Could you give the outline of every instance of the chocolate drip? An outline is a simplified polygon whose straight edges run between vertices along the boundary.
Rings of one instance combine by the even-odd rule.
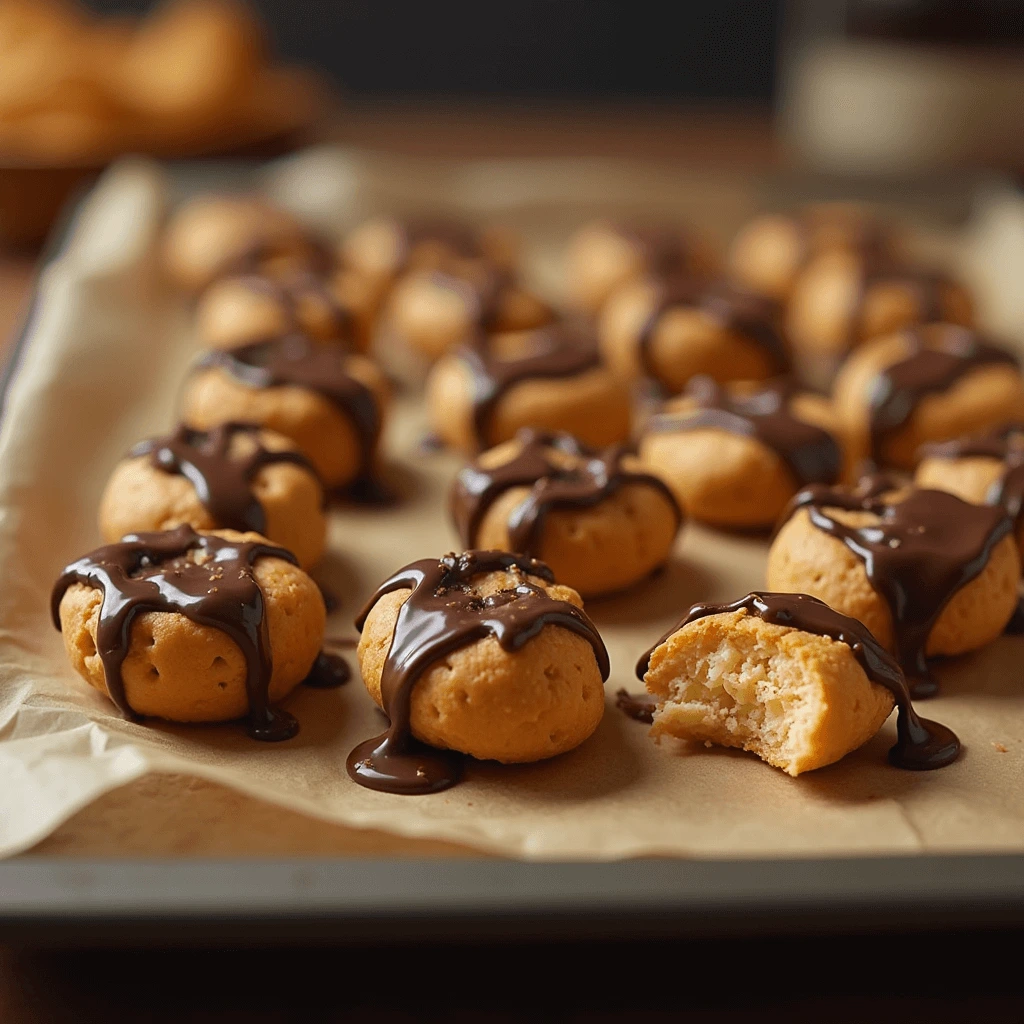
[[[102,547],[65,568],[52,590],[51,610],[56,629],[61,630],[59,607],[66,590],[75,582],[101,589],[102,595],[95,646],[102,661],[107,689],[113,702],[130,721],[139,719],[127,701],[121,668],[130,649],[132,625],[139,614],[150,612],[178,612],[196,623],[223,631],[237,644],[245,657],[249,734],[257,740],[285,740],[296,734],[299,725],[291,715],[270,705],[268,691],[273,669],[264,597],[252,569],[258,557],[276,557],[297,565],[292,553],[265,542],[234,542],[212,535],[199,534],[186,524],[172,531],[131,534],[118,543]],[[198,557],[195,561],[187,556],[194,551]]]
[[[316,470],[305,456],[294,450],[267,450],[259,440],[260,427],[232,421],[204,432],[181,425],[168,437],[145,440],[128,452],[130,458],[148,455],[154,468],[186,477],[193,486],[199,499],[219,528],[265,533],[266,521],[264,509],[252,491],[252,483],[257,474],[267,465],[287,463],[300,466],[316,476]],[[231,449],[233,438],[243,434],[251,440],[252,448],[248,454],[232,458]]]
[[[686,432],[710,428],[755,438],[776,453],[789,467],[799,486],[811,483],[834,483],[839,477],[842,467],[842,452],[834,437],[824,429],[801,420],[789,412],[788,406],[797,389],[792,380],[780,379],[761,385],[749,396],[733,397],[711,377],[702,375],[691,380],[684,394],[696,402],[697,408],[691,412],[661,413],[652,418],[646,429],[650,432]]]
[[[1006,351],[983,341],[973,332],[963,328],[947,326],[942,333],[940,346],[929,346],[920,331],[909,332],[914,349],[910,355],[880,371],[872,381],[869,412],[870,452],[875,465],[883,464],[883,448],[888,440],[907,424],[926,395],[945,391],[972,371],[982,366],[1002,364],[1016,366],[1016,359]]]
[[[626,470],[621,463],[626,450],[623,446],[613,446],[600,452],[585,446],[570,434],[523,429],[516,435],[522,449],[512,460],[492,468],[484,468],[477,461],[464,468],[457,476],[451,494],[451,514],[464,545],[469,548],[475,547],[479,527],[489,508],[502,493],[513,487],[528,486],[531,492],[509,513],[508,528],[510,546],[517,552],[539,557],[542,540],[544,519],[551,509],[580,509],[592,507],[628,484],[639,484],[656,489],[675,511],[678,523],[682,521],[682,514],[672,493],[661,479],[650,474]],[[568,456],[567,464],[553,457],[557,452]]]
[[[656,700],[652,695],[645,693],[630,693],[624,688],[616,691],[616,707],[629,717],[649,724],[653,722],[653,716],[657,706]]]
[[[767,299],[726,286],[708,286],[696,280],[683,278],[671,280],[661,285],[654,306],[640,330],[637,340],[637,351],[640,363],[646,376],[665,385],[654,363],[651,349],[658,328],[665,313],[676,308],[695,308],[713,319],[722,329],[741,335],[767,354],[776,372],[785,372],[789,366],[789,359],[781,336],[775,325],[774,306]]]
[[[903,500],[891,501],[883,496],[892,486],[888,480],[868,477],[855,491],[813,485],[796,494],[783,518],[784,523],[798,508],[806,508],[813,526],[843,542],[862,562],[869,582],[887,604],[892,617],[896,656],[910,680],[913,697],[932,696],[938,689],[928,670],[926,647],[930,632],[953,595],[983,572],[996,545],[1012,531],[1012,522],[1002,508],[972,505],[943,490],[913,489]],[[831,514],[833,509],[872,513],[879,521],[859,527],[845,525]]]
[[[304,681],[304,685],[317,689],[331,689],[339,687],[348,682],[351,676],[351,671],[346,661],[338,655],[321,651]]]
[[[431,271],[429,276],[433,285],[458,294],[470,310],[473,323],[477,330],[486,334],[500,330],[503,298],[512,281],[510,273],[494,266],[481,264],[476,267],[473,277],[453,274],[442,270]]]
[[[481,448],[490,444],[490,426],[495,407],[505,394],[516,384],[529,379],[550,379],[570,377],[598,367],[600,359],[596,341],[589,336],[579,334],[564,325],[553,325],[530,332],[528,338],[529,351],[523,357],[507,359],[498,357],[493,351],[493,344],[484,337],[478,338],[475,344],[460,349],[459,356],[471,371],[473,382],[473,416],[476,436]]]
[[[955,734],[946,727],[918,716],[913,706],[906,678],[900,666],[859,620],[843,615],[816,598],[802,594],[754,592],[730,604],[692,606],[686,616],[657,642],[639,661],[636,671],[641,680],[647,674],[652,653],[672,635],[691,622],[711,615],[742,610],[767,622],[830,638],[847,645],[857,659],[869,680],[886,688],[893,696],[897,709],[897,744],[889,750],[889,760],[894,766],[914,770],[928,770],[940,768],[953,762],[959,754],[960,744]]]
[[[381,428],[381,420],[376,397],[371,389],[346,371],[347,355],[334,346],[318,344],[303,336],[294,334],[248,344],[228,350],[215,350],[202,355],[197,368],[220,368],[246,387],[263,388],[290,386],[303,388],[319,394],[331,401],[354,426],[360,443],[359,477],[367,479],[372,477],[374,455]]]
[[[288,321],[287,333],[303,333],[301,314],[303,301],[312,300],[326,308],[333,327],[332,338],[348,343],[353,341],[355,322],[351,311],[341,304],[323,277],[309,270],[299,270],[280,278],[254,272],[239,277],[239,283],[250,291],[269,296],[281,306]]]
[[[547,625],[558,625],[589,640],[604,680],[609,672],[608,654],[596,629],[585,613],[570,603],[551,598],[526,575],[554,583],[550,569],[542,563],[520,555],[494,551],[470,551],[463,554],[413,562],[382,583],[355,623],[360,632],[371,609],[383,595],[404,589],[412,591],[399,612],[381,679],[381,703],[390,723],[387,733],[361,743],[350,753],[347,763],[349,774],[357,783],[372,789],[409,795],[438,792],[460,781],[463,759],[456,752],[432,749],[413,739],[411,731],[411,705],[414,686],[424,671],[451,652],[490,635],[507,651],[518,651]],[[517,583],[483,598],[472,591],[472,581],[475,576],[497,571],[514,573]]]

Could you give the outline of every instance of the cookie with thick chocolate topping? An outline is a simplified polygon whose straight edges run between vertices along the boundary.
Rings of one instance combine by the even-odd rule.
[[[899,485],[883,477],[866,477],[856,488],[809,486],[795,496],[768,553],[767,586],[778,591],[810,594],[864,623],[885,648],[895,653],[911,684],[914,696],[927,696],[937,690],[927,662],[931,656],[960,654],[982,647],[1000,635],[1016,608],[1020,563],[1011,520],[1003,508],[972,505],[946,492]]]
[[[367,690],[391,721],[387,733],[360,744],[348,757],[348,771],[355,781],[374,789],[409,794],[436,792],[458,782],[463,765],[456,752],[507,763],[536,761],[574,749],[595,731],[604,713],[603,682],[609,671],[608,655],[594,625],[582,610],[582,600],[573,589],[556,584],[548,567],[526,556],[494,551],[471,551],[413,562],[382,583],[358,619],[360,668]]]
[[[315,667],[323,640],[326,612],[317,584],[294,564],[294,556],[256,534],[231,531],[197,532],[185,524],[173,531],[129,535],[74,562],[65,569],[52,591],[52,614],[73,667],[91,686],[108,695],[127,718],[155,717],[181,722],[217,722],[247,717],[250,734],[264,740],[288,739],[299,728],[293,717],[274,707]]]
[[[323,554],[326,536],[323,487],[312,464],[287,437],[249,424],[227,423],[204,432],[181,426],[171,435],[139,442],[114,469],[100,502],[99,521],[101,535],[110,544],[129,533],[164,530],[187,524],[198,530],[230,529],[258,533],[295,554],[301,567],[310,568]]]
[[[476,343],[440,360],[432,369],[427,381],[426,398],[432,429],[445,444],[472,454],[513,438],[520,429],[529,428],[570,433],[589,446],[602,447],[627,441],[630,435],[632,411],[628,389],[604,366],[592,335],[585,329],[554,324],[537,330],[477,338]]]
[[[943,767],[957,757],[960,747],[956,736],[945,727],[916,715],[904,675],[899,665],[860,622],[805,594],[753,593],[729,605],[697,605],[641,659],[636,671],[655,700],[651,733],[654,737],[670,736],[748,750],[793,776],[834,763],[869,740],[888,718],[894,706],[898,709],[897,742],[888,756],[894,766],[919,770]]]
[[[586,447],[569,434],[521,430],[514,439],[481,454],[455,477],[450,496],[451,515],[465,547],[506,550],[534,556],[552,568],[556,578],[586,597],[621,590],[645,578],[668,559],[683,516],[670,490],[660,478],[643,471],[637,458],[620,445],[601,450]]]
[[[761,380],[783,372],[788,368],[788,355],[776,322],[777,312],[771,302],[724,284],[710,285],[689,279],[662,280],[647,278],[622,287],[609,298],[597,325],[601,351],[610,368],[625,380],[646,379],[655,382],[664,394],[679,394],[693,376],[708,375],[722,382],[738,380]]]
[[[301,335],[289,335],[228,350],[214,350],[202,356],[186,381],[182,394],[182,421],[202,431],[232,421],[250,422],[269,428],[291,439],[313,464],[327,488],[339,488],[370,477],[374,471],[388,391],[384,376],[374,363],[364,356],[352,355],[335,346],[320,345]]]
[[[647,422],[638,447],[642,463],[666,481],[681,504],[696,519],[716,525],[745,528],[772,526],[794,493],[806,483],[837,483],[843,470],[844,456],[828,401],[802,391],[788,378],[764,383],[719,385],[710,377],[694,377],[684,395],[669,402]]]
[[[913,468],[922,445],[981,431],[1024,415],[1024,380],[1016,356],[973,331],[949,323],[918,326],[865,344],[847,360],[836,379],[833,390],[833,404],[855,464],[864,458],[879,467]]]

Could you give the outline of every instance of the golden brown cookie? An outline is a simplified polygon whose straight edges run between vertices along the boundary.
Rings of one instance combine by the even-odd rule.
[[[697,520],[720,526],[748,528],[773,525],[797,489],[809,483],[835,483],[842,477],[843,453],[831,408],[825,399],[799,390],[792,381],[781,379],[763,384],[734,384],[724,388],[709,377],[694,377],[684,395],[665,404],[661,412],[647,421],[638,448],[642,464],[665,480],[684,509]]]
[[[811,486],[797,495],[768,553],[767,582],[771,590],[809,594],[860,620],[887,649],[894,652],[913,684],[915,697],[934,692],[927,665],[928,656],[961,654],[985,645],[1000,635],[1016,608],[1020,561],[1012,533],[1012,522],[1001,508],[972,505],[947,492],[906,487],[899,490],[885,477],[866,477],[856,488]]]
[[[206,433],[181,426],[173,435],[141,442],[115,467],[100,502],[99,527],[104,540],[111,544],[129,533],[168,530],[185,523],[198,530],[230,529],[258,533],[294,554],[302,568],[310,568],[322,554],[327,536],[323,489],[314,468],[289,439],[277,433],[242,424],[227,423]]]
[[[366,689],[391,720],[387,735],[360,745],[349,758],[349,772],[362,784],[404,792],[434,791],[457,780],[457,765],[437,752],[410,749],[411,737],[433,747],[506,763],[537,761],[575,748],[595,731],[604,713],[603,679],[608,675],[608,658],[603,644],[574,590],[555,584],[548,567],[524,556],[479,551],[414,562],[381,585],[360,620],[359,663]],[[392,784],[379,785],[382,776]]]
[[[667,561],[683,517],[670,491],[661,479],[643,471],[637,459],[618,446],[602,451],[585,447],[570,435],[523,430],[512,440],[484,452],[458,474],[452,486],[450,505],[454,522],[465,548],[497,549],[530,555],[549,565],[558,580],[587,597],[621,590],[647,577]]]
[[[327,488],[339,488],[373,475],[388,393],[382,373],[373,362],[363,356],[351,355],[336,347],[317,344],[301,336],[290,336],[228,350],[216,350],[201,358],[182,390],[182,421],[201,431],[232,421],[260,424],[291,439],[313,464]]]
[[[891,764],[917,770],[942,767],[954,760],[960,751],[958,739],[947,728],[918,718],[912,707],[906,681],[898,665],[859,622],[804,594],[754,593],[728,605],[697,606],[641,660],[637,670],[656,701],[651,732],[657,739],[665,735],[748,750],[793,776],[834,763],[872,738],[897,705],[900,715],[897,745],[890,752]]]
[[[786,328],[796,356],[818,371],[828,364],[833,366],[850,350],[869,340],[920,323],[946,322],[970,326],[973,321],[973,301],[965,288],[948,276],[920,267],[896,264],[872,255],[846,250],[831,250],[811,261],[795,282],[786,315]]]
[[[588,314],[598,314],[611,295],[623,286],[646,277],[707,277],[715,271],[718,259],[705,242],[688,229],[677,227],[650,228],[602,221],[586,225],[574,234],[567,247],[565,258],[565,290],[570,305]]]
[[[571,433],[584,443],[598,448],[628,440],[631,426],[631,405],[627,387],[604,366],[592,337],[558,325],[534,331],[498,335],[443,358],[433,367],[427,379],[426,400],[432,429],[444,443],[471,454],[512,438],[525,427]]]
[[[724,286],[709,286],[689,281],[662,282],[646,279],[626,285],[614,293],[604,305],[597,327],[601,351],[610,368],[625,380],[652,379],[668,394],[679,394],[691,378],[704,373],[719,381],[762,380],[785,370],[789,360],[769,302]]]
[[[53,590],[53,615],[73,667],[91,686],[108,695],[127,717],[151,716],[181,722],[218,722],[248,716],[250,734],[259,739],[286,739],[298,729],[293,717],[273,707],[310,673],[322,645],[325,623],[325,607],[317,585],[292,562],[292,555],[256,534],[221,531],[197,533],[187,525],[168,532],[131,535],[119,543],[100,548],[66,568]]]
[[[1014,356],[970,331],[954,325],[934,324],[914,328],[865,344],[846,361],[834,383],[833,404],[854,462],[868,458],[878,465],[910,469],[915,465],[921,445],[987,429],[1024,414],[1024,382]]]
[[[257,271],[274,275],[317,268],[324,256],[299,222],[289,214],[253,197],[203,196],[184,203],[172,216],[167,226],[163,246],[164,263],[173,281],[188,291],[199,291],[220,276],[242,272]]]
[[[731,277],[742,287],[780,302],[787,301],[800,271],[815,257],[830,251],[868,253],[880,256],[892,253],[893,240],[887,226],[862,207],[845,203],[811,205],[794,214],[769,213],[756,217],[743,227],[734,239],[728,254],[728,266]]]

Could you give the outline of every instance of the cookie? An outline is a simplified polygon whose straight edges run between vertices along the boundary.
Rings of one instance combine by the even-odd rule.
[[[966,329],[954,325],[938,324],[912,328],[895,335],[868,343],[851,355],[834,381],[833,404],[854,459],[868,459],[876,465],[912,469],[917,460],[920,447],[926,443],[954,438],[962,434],[984,430],[1024,414],[1024,382],[1014,355]]]
[[[944,490],[975,504],[1001,505],[1015,521],[1015,533],[1019,550],[1024,557],[1024,440],[1024,423],[1010,423],[981,434],[966,436],[950,441],[926,445],[915,473],[915,482],[918,487]]]
[[[645,578],[667,561],[682,520],[682,512],[661,478],[642,471],[636,458],[619,445],[600,451],[583,446],[571,435],[522,429],[515,438],[481,454],[455,478],[450,495],[451,515],[465,548],[501,549],[535,557],[549,566],[558,580],[587,597],[621,590]]]
[[[233,421],[254,423],[289,437],[310,460],[327,488],[340,488],[372,477],[387,398],[387,386],[379,369],[368,358],[347,354],[337,347],[318,344],[300,335],[291,335],[230,350],[213,350],[201,358],[185,383],[182,394],[182,420],[189,426],[202,431]]]
[[[973,299],[964,287],[946,275],[926,268],[898,264],[872,255],[845,250],[831,250],[813,260],[795,282],[786,313],[786,330],[796,356],[808,362],[818,372],[834,367],[845,353],[870,339],[886,335],[917,324],[942,322],[970,326],[973,321]]]
[[[226,529],[257,533],[293,553],[301,567],[310,568],[323,554],[326,536],[323,488],[310,461],[285,436],[247,424],[227,423],[204,432],[181,425],[172,435],[140,442],[114,469],[100,502],[99,519],[100,533],[109,544],[130,533],[160,531],[187,524],[198,530]]]
[[[414,351],[431,360],[436,359],[482,334],[535,329],[552,321],[553,313],[549,305],[519,284],[508,274],[487,264],[477,262],[461,267],[456,273],[452,267],[442,270],[416,270],[404,275],[393,287],[382,315],[388,331]]]
[[[540,330],[497,335],[443,358],[432,368],[426,383],[426,401],[432,429],[444,444],[471,454],[513,438],[520,429],[527,427],[573,434],[583,443],[598,448],[627,441],[631,428],[631,405],[628,389],[603,365],[594,339],[588,334],[559,324]]]
[[[797,490],[808,483],[836,483],[843,472],[843,454],[828,401],[799,390],[791,379],[780,379],[762,384],[735,384],[725,387],[706,376],[693,378],[684,395],[665,404],[661,412],[648,420],[638,445],[642,463],[667,483],[684,509],[697,520],[718,526],[746,528],[772,526]]]
[[[972,505],[947,492],[909,487],[898,488],[886,477],[867,477],[855,488],[812,485],[796,495],[768,553],[767,582],[771,590],[810,594],[862,622],[886,649],[894,653],[908,677],[915,697],[930,695],[938,689],[928,670],[927,657],[960,654],[982,647],[1000,635],[1016,608],[1020,560],[1012,534],[1013,523],[1002,508]]]
[[[356,746],[348,758],[349,773],[356,782],[374,789],[410,794],[434,792],[456,783],[461,773],[461,759],[448,751],[506,763],[537,761],[571,750],[593,734],[604,712],[603,682],[609,671],[608,655],[596,629],[584,612],[577,592],[556,584],[548,567],[528,557],[502,552],[474,551],[411,563],[382,584],[357,621],[359,665],[366,688],[391,721],[387,733]]]
[[[899,767],[920,770],[941,768],[957,758],[961,744],[948,728],[916,716],[903,671],[858,620],[839,613],[817,599],[802,594],[753,593],[728,605],[697,605],[640,660],[637,671],[656,701],[651,732],[654,737],[670,736],[748,750],[794,777],[836,762],[874,736],[896,705],[898,742],[889,752],[889,762]]]
[[[163,260],[170,278],[180,287],[189,291],[199,291],[221,276],[257,271],[267,274],[285,274],[296,271],[322,268],[323,252],[308,236],[302,225],[291,215],[254,197],[202,196],[184,203],[172,216],[167,226],[163,244]]]
[[[665,394],[679,394],[693,376],[705,373],[720,381],[765,379],[787,369],[788,357],[769,302],[724,286],[708,286],[688,281],[663,282],[647,279],[620,288],[607,302],[601,314],[598,329],[601,350],[610,368],[626,381],[644,378],[655,381]]]
[[[170,532],[130,534],[120,542],[102,547],[66,567],[52,590],[52,612],[73,668],[93,687],[106,694],[128,719],[155,717],[178,722],[218,722],[247,717],[249,734],[262,741],[291,738],[299,728],[293,716],[273,706],[289,694],[314,669],[324,636],[325,608],[317,585],[295,565],[295,557],[256,534],[231,531],[197,532],[186,524]]]
[[[797,278],[805,266],[817,256],[832,251],[866,253],[876,257],[891,256],[894,248],[892,235],[887,226],[863,208],[852,204],[832,203],[811,206],[792,214],[771,213],[756,217],[740,230],[729,249],[727,263],[731,278],[743,288],[780,302],[787,301]]]
[[[677,227],[649,227],[608,222],[596,222],[583,227],[571,237],[565,255],[565,290],[569,305],[589,315],[598,314],[610,296],[623,286],[646,277],[708,277],[716,270],[717,259],[705,242],[688,229]]]

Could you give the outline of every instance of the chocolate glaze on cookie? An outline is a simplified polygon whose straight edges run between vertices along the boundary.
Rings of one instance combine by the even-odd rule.
[[[415,219],[400,224],[400,252],[396,267],[400,272],[407,269],[416,247],[432,243],[444,248],[457,258],[467,260],[484,259],[484,253],[477,232],[467,225],[456,221],[429,219]]]
[[[221,368],[240,383],[250,388],[297,387],[318,393],[332,402],[354,426],[360,444],[359,478],[366,481],[372,478],[374,454],[381,429],[381,418],[376,397],[371,389],[346,371],[347,354],[333,346],[318,344],[299,334],[291,334],[226,350],[214,350],[202,355],[197,368]]]
[[[775,324],[775,306],[767,299],[723,285],[710,286],[692,278],[675,278],[661,284],[654,307],[642,327],[637,340],[639,360],[645,375],[663,385],[651,353],[655,335],[664,314],[670,310],[680,308],[696,308],[714,320],[723,329],[740,335],[762,349],[769,358],[776,372],[785,372],[789,366],[789,359],[781,336]]]
[[[918,330],[908,331],[913,347],[911,354],[880,371],[872,381],[869,410],[870,456],[875,465],[882,464],[883,448],[887,440],[907,424],[925,396],[944,391],[979,367],[990,365],[1018,366],[1015,357],[1007,351],[984,341],[974,331],[950,325],[944,328],[939,346],[929,345]]]
[[[429,273],[429,280],[436,286],[455,293],[460,297],[471,312],[471,318],[476,330],[486,333],[498,330],[502,300],[505,292],[512,282],[509,272],[490,265],[480,264],[472,280],[465,276],[452,274],[442,270],[434,270]]]
[[[782,378],[760,385],[752,394],[732,398],[725,388],[709,376],[702,375],[691,379],[684,394],[695,401],[696,407],[692,412],[664,413],[653,416],[645,429],[649,432],[686,432],[705,429],[715,429],[754,438],[776,453],[788,466],[799,485],[814,483],[833,483],[838,480],[842,467],[842,452],[835,438],[826,430],[797,418],[789,410],[789,402],[799,390],[793,380]]]
[[[451,652],[490,635],[507,651],[518,651],[547,625],[562,626],[590,642],[603,680],[610,672],[607,652],[595,626],[582,610],[567,602],[553,599],[527,577],[532,576],[553,584],[553,576],[547,565],[525,556],[495,551],[471,551],[413,562],[382,583],[355,622],[360,632],[371,609],[383,595],[405,588],[412,592],[400,609],[381,679],[381,703],[391,725],[386,733],[359,744],[348,756],[348,774],[359,784],[380,791],[410,795],[437,792],[458,783],[462,773],[462,755],[434,749],[416,741],[411,734],[411,707],[414,685],[425,670]],[[483,598],[472,591],[473,577],[496,571],[515,573],[517,584]]]
[[[294,450],[269,450],[259,441],[260,427],[232,421],[204,432],[181,425],[170,436],[142,441],[127,454],[131,458],[149,455],[153,468],[186,477],[193,486],[199,499],[219,528],[265,533],[266,519],[264,509],[252,491],[252,482],[261,469],[270,465],[287,463],[300,466],[315,476],[316,470],[305,456]],[[240,457],[231,457],[232,440],[239,435],[246,435],[252,442],[252,451]]]
[[[1019,518],[1024,507],[1024,423],[1010,423],[982,434],[926,445],[922,453],[924,457],[951,460],[971,458],[989,458],[1003,462],[1003,473],[990,487],[985,499],[988,504],[1002,505],[1012,517]]]
[[[939,724],[919,717],[913,707],[906,677],[898,662],[883,648],[860,621],[840,613],[818,599],[802,594],[754,592],[730,604],[697,604],[639,660],[636,671],[639,678],[644,679],[654,650],[680,629],[691,622],[712,615],[743,610],[767,622],[830,638],[848,645],[870,681],[886,688],[893,696],[897,709],[897,743],[889,752],[889,760],[894,766],[916,770],[928,770],[943,767],[956,759],[960,750],[959,740],[951,730]]]
[[[677,227],[643,226],[617,223],[613,226],[617,232],[640,251],[651,274],[661,277],[677,277],[687,273],[693,246],[685,231]]]
[[[238,278],[238,284],[253,292],[271,297],[282,307],[289,324],[288,333],[302,333],[301,312],[303,301],[313,301],[327,309],[333,328],[333,337],[342,342],[352,343],[355,324],[352,313],[340,303],[323,277],[308,270],[298,270],[280,278],[258,273],[247,274]]]
[[[458,473],[452,489],[450,507],[453,520],[465,547],[474,547],[481,522],[494,501],[512,487],[530,487],[530,493],[510,512],[508,526],[510,544],[514,551],[539,557],[544,520],[550,510],[591,508],[628,484],[640,484],[657,490],[670,504],[681,524],[682,514],[672,493],[661,479],[650,474],[626,470],[621,462],[628,451],[625,446],[614,446],[601,451],[586,446],[568,433],[545,432],[527,428],[518,431],[516,439],[523,447],[511,461],[486,469],[475,461]],[[558,461],[556,452],[571,458],[569,467]]]
[[[506,359],[496,355],[489,340],[482,334],[475,343],[459,350],[459,357],[472,373],[474,427],[478,443],[482,448],[488,445],[491,420],[496,406],[507,392],[516,384],[530,379],[551,379],[572,377],[598,367],[601,361],[595,338],[563,325],[552,325],[529,332],[527,353],[520,358]]]
[[[278,741],[293,737],[299,725],[291,715],[270,705],[268,691],[273,668],[263,592],[252,570],[259,557],[276,557],[297,565],[294,555],[282,548],[261,541],[235,541],[198,533],[185,524],[172,531],[130,534],[117,543],[100,548],[66,567],[53,588],[51,600],[52,619],[60,631],[60,603],[68,587],[77,582],[103,591],[95,644],[103,665],[107,690],[114,703],[130,721],[138,718],[127,700],[121,669],[130,649],[132,624],[140,613],[169,612],[182,614],[198,624],[225,632],[238,646],[245,657],[249,734],[257,740]],[[194,551],[203,561],[187,557]]]
[[[862,561],[869,582],[889,607],[893,623],[896,656],[910,680],[913,697],[927,697],[937,692],[937,684],[929,673],[925,647],[932,629],[951,597],[983,571],[996,545],[1013,530],[1013,523],[1003,508],[973,505],[945,491],[912,488],[903,500],[888,500],[885,495],[894,489],[891,478],[867,477],[854,489],[811,485],[795,495],[781,521],[786,522],[799,508],[806,508],[812,525],[839,540]],[[879,522],[859,527],[848,526],[830,514],[835,510],[873,513]]]

